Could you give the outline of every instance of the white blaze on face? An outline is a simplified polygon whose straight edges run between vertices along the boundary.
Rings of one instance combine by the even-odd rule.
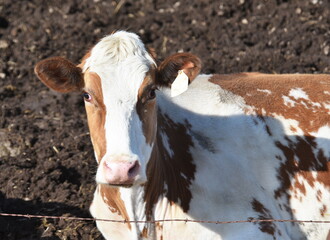
[[[141,168],[140,174],[136,177],[136,183],[146,181],[146,165],[151,153],[151,147],[147,142],[143,133],[142,124],[136,110],[136,105],[138,98],[138,91],[151,65],[155,64],[153,60],[145,49],[140,39],[135,34],[124,32],[117,32],[101,40],[92,50],[91,55],[86,61],[84,69],[89,68],[89,71],[97,73],[101,80],[103,99],[106,111],[105,122],[105,126],[106,152],[100,162],[96,177],[97,182],[102,183],[107,183],[104,174],[104,161],[138,161]]]

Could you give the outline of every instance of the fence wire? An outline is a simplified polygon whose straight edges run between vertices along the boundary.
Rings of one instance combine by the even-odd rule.
[[[40,218],[55,219],[62,220],[85,221],[100,221],[118,223],[150,223],[152,224],[168,222],[175,222],[196,223],[219,224],[249,223],[268,222],[279,222],[300,223],[298,224],[307,223],[330,224],[330,220],[304,220],[282,219],[260,219],[252,218],[247,220],[225,221],[198,220],[190,219],[170,219],[148,220],[124,220],[104,219],[81,217],[54,216],[41,215],[19,214],[4,213],[0,213],[0,216],[7,217],[13,217],[36,218]]]

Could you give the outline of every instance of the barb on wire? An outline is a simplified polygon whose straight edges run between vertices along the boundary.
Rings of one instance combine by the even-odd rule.
[[[21,214],[0,213],[0,216],[9,217],[14,217],[37,218],[60,219],[66,220],[87,221],[101,221],[117,223],[149,223],[154,224],[162,222],[182,222],[189,223],[187,222],[196,223],[218,224],[222,224],[245,223],[268,222],[280,222],[303,223],[316,223],[320,224],[322,223],[326,224],[330,224],[330,221],[324,220],[304,220],[282,219],[258,219],[252,218],[247,220],[225,221],[213,221],[205,220],[183,219],[172,219],[150,220],[125,220],[103,219],[91,218],[83,217],[85,218],[79,217],[56,216],[39,215]]]

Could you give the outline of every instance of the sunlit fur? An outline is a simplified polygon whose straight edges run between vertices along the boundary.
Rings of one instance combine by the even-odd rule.
[[[278,116],[268,119],[264,122],[255,115],[252,106],[247,105],[243,98],[209,82],[212,75],[200,75],[189,87],[188,91],[175,98],[170,98],[170,90],[166,88],[161,89],[157,96],[159,110],[171,117],[174,122],[180,124],[188,120],[191,125],[189,133],[193,138],[195,147],[190,149],[197,166],[195,180],[190,188],[193,196],[188,213],[183,212],[179,205],[171,203],[166,197],[161,197],[155,206],[153,213],[153,219],[191,219],[217,221],[227,221],[246,220],[251,217],[258,218],[260,213],[256,212],[250,204],[255,199],[262,203],[273,219],[301,219],[330,220],[329,214],[322,216],[319,210],[325,203],[329,210],[330,191],[328,187],[319,182],[312,188],[305,178],[298,177],[297,181],[301,181],[306,187],[306,195],[298,192],[303,198],[290,198],[289,206],[295,209],[293,218],[285,208],[286,198],[275,199],[272,192],[281,186],[277,176],[281,161],[276,160],[276,155],[284,157],[274,142],[278,140],[284,143],[286,134],[292,138],[300,134],[291,132],[290,127],[295,121]],[[133,239],[138,239],[144,228],[149,230],[149,239],[223,239],[228,240],[251,239],[306,239],[325,239],[328,233],[328,228],[321,224],[309,224],[274,223],[276,230],[273,236],[260,230],[260,225],[256,224],[200,224],[180,222],[167,222],[158,225],[138,223],[132,226],[131,230],[122,231],[119,239],[129,236]],[[122,197],[127,205],[132,220],[145,220],[144,203],[142,188],[137,187],[132,189],[124,189],[120,192],[125,192]],[[316,137],[322,137],[318,142],[325,154],[329,155],[329,136],[323,134],[330,131],[327,124],[314,133]],[[105,229],[103,233],[108,239],[112,239],[112,230],[116,227],[111,223],[104,222],[97,224]],[[160,131],[163,142],[167,142],[169,137],[166,132]],[[264,129],[266,123],[274,133],[271,137]],[[317,201],[317,191],[321,191],[323,196],[321,201]],[[172,152],[168,143],[164,144],[168,152]],[[250,109],[250,113],[246,115],[246,109]]]
[[[324,214],[319,209],[330,209],[330,188],[320,181],[310,182],[300,173],[291,176],[291,185],[275,198],[276,190],[281,188],[280,167],[287,160],[285,154],[278,146],[289,147],[289,141],[296,144],[297,138],[305,134],[299,123],[300,119],[291,119],[280,114],[269,113],[269,117],[261,118],[258,114],[267,114],[263,107],[257,115],[256,107],[247,103],[248,95],[242,96],[211,82],[212,75],[199,75],[190,85],[188,91],[174,98],[170,98],[170,90],[162,87],[157,95],[157,107],[162,114],[167,115],[174,125],[188,126],[187,131],[193,142],[193,147],[188,148],[197,170],[189,189],[192,194],[189,211],[185,212],[180,205],[180,200],[173,202],[164,196],[170,186],[165,186],[164,193],[153,206],[152,219],[186,219],[216,221],[226,221],[247,220],[251,218],[300,219],[329,220],[330,216],[328,212]],[[147,144],[142,130],[142,126],[135,109],[138,92],[146,73],[154,63],[136,36],[128,33],[119,32],[104,39],[92,49],[91,57],[86,61],[85,69],[96,72],[102,80],[102,88],[107,112],[105,126],[107,146],[107,151],[100,164],[96,178],[99,183],[106,183],[102,171],[102,164],[105,159],[122,156],[128,159],[138,159],[141,163],[141,174],[137,180],[141,183],[145,181],[146,164],[153,146]],[[222,240],[253,239],[286,239],[325,239],[329,229],[325,225],[310,223],[303,225],[277,222],[266,225],[268,229],[263,229],[261,224],[248,223],[239,225],[235,224],[203,224],[179,222],[166,222],[158,225],[145,223],[118,224],[98,221],[97,225],[106,239],[144,239],[143,234],[144,229],[148,230],[147,239],[217,239]],[[129,220],[147,220],[144,186],[135,185],[130,188],[119,188],[120,198],[124,203]],[[117,211],[109,211],[110,207],[104,204],[105,199],[96,191],[91,210],[92,215],[97,218],[124,219]],[[321,138],[316,141],[318,150],[323,150],[325,156],[329,159],[329,134],[329,126],[327,122],[309,134]],[[159,138],[169,156],[173,156],[174,152],[169,143],[170,135],[164,129],[158,128]],[[287,98],[292,101],[303,96],[307,100],[300,89],[293,88],[290,95],[283,97],[283,107],[277,111],[284,113]],[[256,90],[261,94],[273,96],[275,90],[257,86]],[[258,98],[258,104],[268,107],[270,103],[264,98]],[[305,187],[305,193],[298,189],[293,189],[299,183]],[[310,170],[315,177],[323,172]],[[253,80],[256,75],[251,74],[247,81]],[[185,143],[177,142],[178,146]],[[322,192],[321,198],[317,192]]]
[[[103,164],[105,160],[111,161],[116,158],[124,158],[128,161],[138,160],[142,169],[146,169],[146,165],[150,155],[152,147],[147,143],[142,131],[142,126],[137,114],[135,106],[137,101],[138,91],[151,65],[155,65],[154,61],[146,50],[140,39],[135,34],[119,31],[102,39],[92,50],[90,57],[85,61],[84,70],[89,69],[89,71],[97,73],[101,80],[104,104],[106,108],[105,134],[106,138],[106,154],[100,161],[96,177],[97,183],[106,183],[103,168]],[[141,173],[138,177],[136,183],[142,183],[146,181],[145,171],[141,171]]]

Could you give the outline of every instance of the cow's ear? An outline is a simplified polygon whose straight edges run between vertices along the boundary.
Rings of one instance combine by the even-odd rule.
[[[84,87],[83,74],[81,69],[67,59],[60,57],[53,57],[41,61],[36,64],[35,69],[35,73],[42,82],[48,87],[56,91],[64,93],[69,92],[76,91],[80,91]]]
[[[196,56],[192,54],[188,53],[177,53],[167,58],[161,63],[157,69],[156,80],[157,85],[170,87],[172,83],[178,75],[179,70],[183,70],[188,77],[190,83],[194,80],[199,73],[201,69],[201,60]]]

